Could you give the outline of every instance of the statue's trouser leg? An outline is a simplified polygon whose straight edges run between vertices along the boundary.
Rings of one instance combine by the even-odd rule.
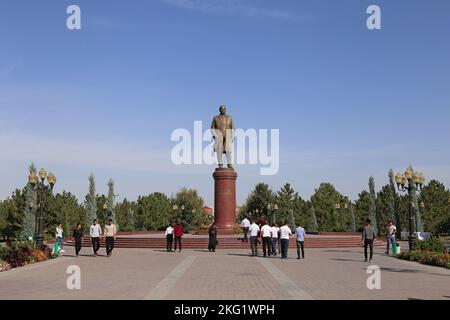
[[[227,163],[228,165],[232,164],[232,161],[231,152],[226,152]]]
[[[223,145],[218,145],[216,149],[217,157],[217,162],[219,165],[223,165]]]
[[[219,165],[223,165],[223,144],[219,145],[218,144],[216,148],[217,160]]]

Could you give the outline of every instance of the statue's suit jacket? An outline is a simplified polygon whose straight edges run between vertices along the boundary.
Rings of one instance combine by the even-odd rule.
[[[234,125],[233,118],[227,115],[223,116],[218,115],[214,117],[212,123],[211,128],[212,136],[216,137],[215,142],[215,152],[224,144],[223,151],[224,153],[228,152],[232,152],[234,137]],[[226,132],[222,133],[221,130],[224,126]],[[225,125],[222,126],[222,121],[225,121]],[[218,139],[221,135],[224,139]]]

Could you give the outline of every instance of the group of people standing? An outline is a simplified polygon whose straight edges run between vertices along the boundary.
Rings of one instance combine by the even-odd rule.
[[[114,248],[115,237],[117,233],[117,229],[111,218],[109,219],[107,224],[104,227],[103,235],[101,226],[97,223],[97,219],[94,219],[90,227],[90,237],[93,250],[95,256],[97,256],[99,251],[101,242],[101,238],[104,237],[105,241],[106,253],[108,257],[110,257]],[[80,223],[78,223],[72,233],[75,245],[75,251],[77,258],[82,248],[82,241],[84,237],[82,226]],[[63,236],[63,231],[62,224],[58,222],[56,229],[56,244],[57,242],[61,253],[65,252],[63,249],[64,245]]]
[[[251,220],[244,218],[241,223],[241,226],[243,230],[244,236],[242,240],[243,242],[247,242],[250,235],[251,256],[258,256],[258,243],[262,243],[263,255],[264,257],[277,256],[277,250],[281,255],[281,259],[287,259],[288,255],[289,241],[292,231],[288,223],[285,224],[280,227],[276,222],[270,225],[267,222],[264,217],[257,222],[255,218]],[[306,234],[304,228],[298,225],[295,231],[297,248],[297,259],[305,258],[304,247],[304,241]]]
[[[165,233],[166,241],[166,252],[175,252],[177,249],[177,245],[178,243],[179,252],[181,252],[182,246],[182,238],[184,234],[183,227],[182,223],[175,224],[170,224],[166,229]],[[217,238],[217,228],[215,222],[213,222],[208,231],[209,236],[208,247],[209,252],[215,252],[218,243]],[[175,239],[174,251],[172,250],[172,246]]]
[[[166,251],[169,252],[176,252],[177,248],[177,244],[178,244],[178,248],[180,253],[182,249],[182,238],[184,234],[183,230],[183,226],[179,223],[177,224],[171,224],[167,227],[165,232],[166,242]],[[174,250],[171,249],[173,245],[175,239]]]

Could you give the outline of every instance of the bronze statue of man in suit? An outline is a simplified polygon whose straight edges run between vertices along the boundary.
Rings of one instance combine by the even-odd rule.
[[[217,158],[219,166],[219,168],[223,168],[223,154],[226,154],[228,168],[233,169],[231,153],[232,153],[234,138],[234,123],[232,117],[226,114],[226,106],[223,105],[219,107],[220,114],[214,117],[212,122],[211,129],[212,134],[215,140],[215,145],[214,149],[217,154]]]

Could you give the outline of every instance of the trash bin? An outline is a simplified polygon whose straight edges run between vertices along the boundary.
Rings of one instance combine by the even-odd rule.
[[[393,246],[393,254],[396,255],[400,254],[400,247],[398,243],[394,243]]]
[[[57,241],[54,245],[53,250],[53,254],[56,256],[58,256],[60,251],[59,245]]]

